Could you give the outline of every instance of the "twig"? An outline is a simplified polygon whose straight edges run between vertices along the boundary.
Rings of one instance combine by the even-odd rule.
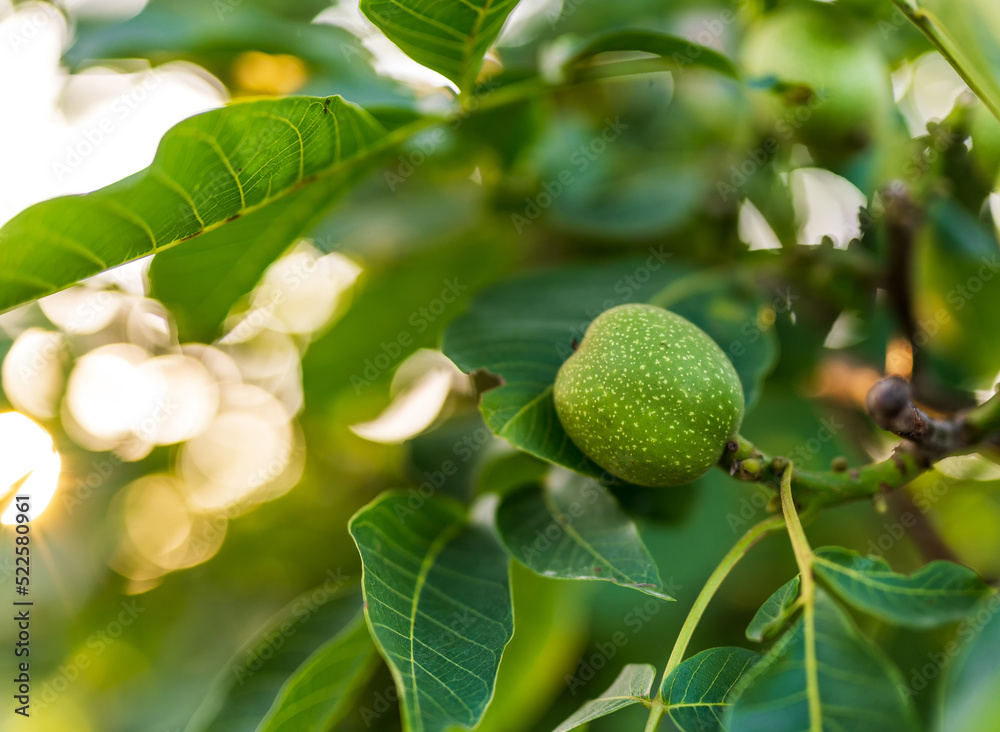
[[[921,410],[911,401],[908,383],[897,376],[879,381],[869,392],[867,403],[870,414],[881,427],[904,438],[888,459],[848,470],[814,471],[792,468],[790,481],[797,498],[811,506],[829,506],[887,493],[906,484],[931,467],[934,461],[950,454],[965,452],[978,445],[1000,443],[1000,392],[985,403],[947,419],[934,418]],[[784,457],[768,455],[747,439],[739,436],[727,445],[719,462],[721,467],[740,480],[758,482],[776,491],[789,463]]]

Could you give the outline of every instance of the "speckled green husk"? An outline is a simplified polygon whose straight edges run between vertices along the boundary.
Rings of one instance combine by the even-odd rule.
[[[727,442],[736,435],[744,415],[744,396],[739,377],[725,353],[704,331],[680,316],[656,306],[627,303],[604,312],[592,322],[577,350],[559,369],[554,388],[555,405],[562,424],[573,442],[598,465],[624,480],[644,486],[670,486],[688,483],[706,472],[718,461]]]

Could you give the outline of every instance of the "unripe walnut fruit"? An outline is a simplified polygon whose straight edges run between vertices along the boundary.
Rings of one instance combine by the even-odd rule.
[[[653,305],[625,304],[603,312],[590,325],[580,345],[558,371],[553,395],[559,418],[572,441],[599,466],[622,479],[642,486],[671,486],[685,484],[704,474],[718,461],[728,441],[737,434],[744,414],[744,395],[738,375],[725,353],[705,332],[681,316]]]

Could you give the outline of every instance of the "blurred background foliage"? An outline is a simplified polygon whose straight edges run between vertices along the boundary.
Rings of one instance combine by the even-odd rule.
[[[159,263],[137,262],[0,317],[3,403],[45,428],[63,461],[58,491],[36,530],[35,729],[56,732],[176,732],[207,718],[247,652],[245,644],[302,594],[335,578],[356,584],[361,566],[346,520],[382,490],[444,480],[446,492],[463,497],[538,469],[485,429],[475,403],[484,379],[461,374],[438,350],[443,329],[481,289],[513,272],[591,262],[627,277],[621,258],[663,251],[671,268],[702,268],[710,293],[734,271],[760,294],[759,305],[735,340],[773,342],[777,356],[743,432],[764,448],[819,468],[843,454],[854,463],[885,454],[889,445],[863,414],[864,393],[884,372],[912,376],[922,402],[942,410],[965,407],[992,390],[1000,364],[1000,286],[984,263],[996,263],[1000,126],[920,33],[899,17],[890,2],[548,0],[521,3],[483,70],[496,83],[557,70],[574,42],[620,26],[684,35],[719,50],[746,71],[748,83],[696,67],[580,86],[452,120],[438,137],[416,139],[350,191],[236,303],[225,302],[214,323],[198,298],[160,296]],[[283,94],[344,95],[391,125],[416,111],[444,109],[450,95],[436,75],[406,63],[349,2],[260,0],[67,0],[64,7],[0,1],[0,92],[4,111],[0,221],[38,199],[108,184],[149,161],[159,135],[179,119],[235,98]],[[690,487],[621,495],[679,602],[666,604],[608,583],[560,583],[514,567],[517,626],[483,730],[548,730],[612,680],[624,664],[666,657],[686,611],[709,571],[762,506],[756,490],[714,471]],[[868,504],[837,508],[816,523],[814,545],[837,543],[867,552],[914,506],[961,560],[993,579],[1000,575],[1000,472],[990,461],[954,459],[921,479],[879,515]],[[697,633],[694,646],[745,644],[742,631],[760,603],[796,571],[785,538],[775,536],[740,565]],[[320,627],[310,622],[281,653],[210,730],[254,730],[253,704],[275,691]],[[388,673],[379,661],[338,730],[400,728]],[[917,665],[942,637],[870,627],[905,671]],[[921,565],[929,548],[909,534],[880,547],[899,572]],[[29,455],[53,449],[26,421],[3,422],[3,440]],[[113,120],[116,133],[87,153],[79,142],[101,119]],[[187,292],[207,291],[219,273],[181,272]],[[315,611],[338,628],[348,621],[324,601]],[[608,642],[624,628],[629,642],[602,661]],[[611,124],[618,132],[598,153],[589,149]],[[4,554],[1,585],[10,589],[12,559]],[[724,315],[731,299],[699,299]],[[591,729],[621,729],[629,720],[616,717]],[[454,476],[439,473],[447,460],[459,465]],[[550,193],[566,171],[573,183]]]

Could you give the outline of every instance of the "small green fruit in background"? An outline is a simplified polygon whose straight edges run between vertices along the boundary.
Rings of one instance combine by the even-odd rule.
[[[815,96],[801,105],[793,101],[776,107],[776,131],[781,138],[797,139],[815,149],[848,151],[863,147],[877,130],[893,99],[889,70],[879,50],[862,34],[849,31],[851,18],[834,6],[813,2],[779,9],[752,26],[744,43],[742,58],[745,71],[752,76],[773,76],[783,82],[803,84],[813,90]]]
[[[740,380],[730,360],[710,336],[683,317],[657,306],[629,303],[605,311],[592,322],[578,348],[560,368],[555,382],[554,399],[558,415],[570,439],[594,462],[619,478],[643,486],[670,486],[688,483],[706,472],[718,461],[728,441],[737,434],[744,412],[744,396]]]
[[[978,103],[970,112],[970,121],[969,130],[972,140],[972,147],[971,156],[976,169],[988,184],[994,184],[995,188],[1000,186],[1000,122],[983,103]]]

